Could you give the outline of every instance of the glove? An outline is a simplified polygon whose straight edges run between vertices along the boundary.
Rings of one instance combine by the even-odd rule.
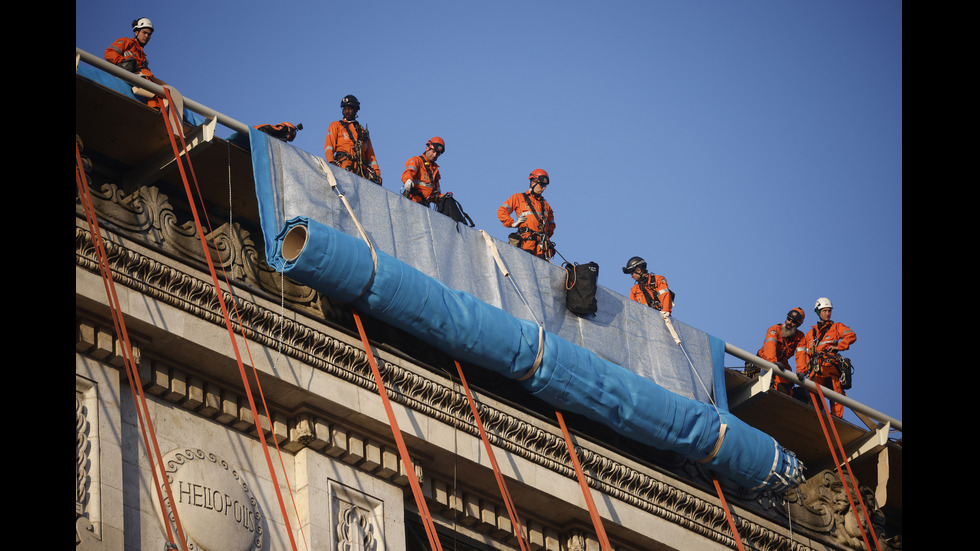
[[[518,216],[516,221],[513,227],[516,227],[520,225],[526,221],[527,217],[527,213],[523,213]]]
[[[404,184],[404,188],[406,192],[410,191],[414,185],[413,181],[409,178]]]

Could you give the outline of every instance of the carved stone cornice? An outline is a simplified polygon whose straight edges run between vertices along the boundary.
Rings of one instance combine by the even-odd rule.
[[[111,183],[92,190],[104,230],[113,232],[105,246],[115,282],[217,325],[225,325],[213,284],[181,270],[180,263],[198,267],[206,265],[199,239],[191,223],[181,224],[167,197],[154,188],[142,188],[129,195],[123,195]],[[224,224],[208,236],[212,257],[242,290],[281,299],[289,309],[303,313],[314,321],[310,325],[291,320],[254,300],[236,294],[234,305],[243,323],[234,330],[254,341],[357,386],[378,392],[364,352],[315,327],[324,316],[324,299],[314,291],[284,279],[264,263],[250,234],[237,224]],[[734,545],[722,507],[643,468],[605,453],[595,443],[579,440],[580,460],[592,489],[723,544]],[[474,436],[479,436],[464,394],[438,378],[385,361],[378,362],[391,400]],[[480,403],[479,412],[492,444],[543,468],[574,478],[562,436],[501,408]],[[788,540],[785,534],[759,523],[738,518],[739,536],[753,549],[806,549]],[[91,238],[80,207],[76,205],[76,266],[98,274]],[[122,236],[177,260],[175,264],[123,245]],[[709,481],[694,463],[685,462],[694,480]],[[758,500],[762,496],[736,492],[743,500]],[[814,532],[828,533],[829,527],[811,526]],[[295,417],[286,423],[296,425]],[[770,502],[781,496],[768,496]]]

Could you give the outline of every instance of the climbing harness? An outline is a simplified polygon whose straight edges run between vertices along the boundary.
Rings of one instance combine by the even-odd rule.
[[[373,169],[364,162],[363,157],[363,146],[370,141],[368,130],[355,121],[340,120],[340,123],[345,129],[352,140],[353,144],[352,150],[354,154],[353,156],[346,152],[338,151],[334,151],[334,162],[346,170],[380,185],[379,176]],[[346,167],[340,163],[351,163]]]

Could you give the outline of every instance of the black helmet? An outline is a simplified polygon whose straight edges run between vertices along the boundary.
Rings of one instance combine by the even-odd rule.
[[[798,327],[802,325],[805,319],[805,314],[802,307],[798,307],[789,311],[787,315],[787,320],[793,321],[796,325]]]
[[[348,106],[352,107],[356,110],[359,110],[360,105],[358,99],[353,95],[346,95],[341,102],[341,108]]]
[[[625,267],[621,268],[624,274],[629,274],[635,271],[635,269],[639,267],[644,271],[646,271],[647,263],[642,257],[634,256],[629,259]]]

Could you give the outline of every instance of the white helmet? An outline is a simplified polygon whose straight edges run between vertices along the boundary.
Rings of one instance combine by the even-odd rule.
[[[826,308],[833,308],[831,301],[827,297],[822,297],[817,299],[816,304],[815,302],[814,312],[819,314],[819,310]]]
[[[132,25],[134,33],[144,28],[149,28],[152,32],[154,29],[152,23],[148,18],[143,17],[133,21]]]

